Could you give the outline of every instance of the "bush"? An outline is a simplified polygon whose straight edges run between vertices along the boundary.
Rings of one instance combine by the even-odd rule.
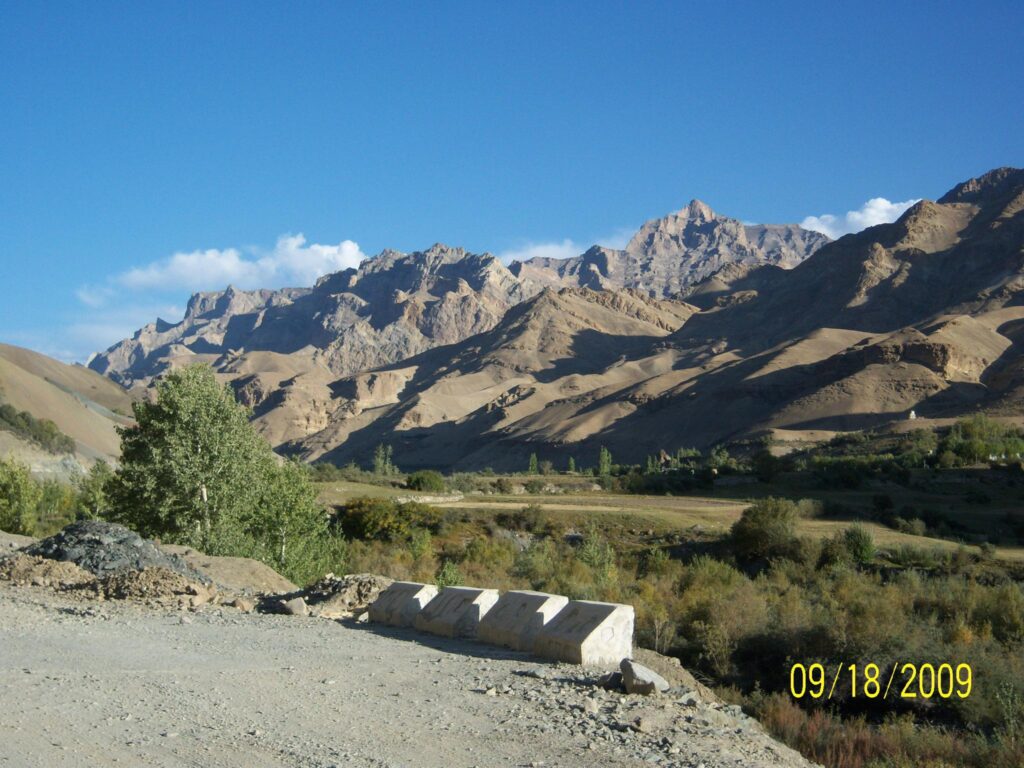
[[[42,497],[42,489],[32,478],[27,467],[13,460],[0,459],[0,530],[16,534],[31,535],[35,533],[37,509]]]
[[[446,559],[437,573],[435,580],[436,584],[439,589],[449,586],[456,586],[462,584],[462,575],[457,565],[451,560]]]
[[[395,499],[380,497],[357,497],[337,509],[336,521],[345,535],[353,539],[386,541],[393,542],[407,539],[416,529],[423,529],[435,534],[440,533],[445,523],[445,515],[438,509],[426,504],[415,502],[400,504]]]
[[[759,501],[744,511],[741,518],[733,526],[731,532],[731,543],[736,556],[742,559],[752,559],[790,556],[794,551],[796,540],[795,529],[798,513],[798,506],[790,500],[770,497]]]
[[[410,532],[409,522],[406,516],[400,514],[399,506],[392,499],[380,497],[359,497],[348,501],[339,511],[338,521],[344,534],[350,538],[367,540],[372,539],[390,541],[405,538]]]
[[[863,565],[869,564],[874,558],[876,550],[872,536],[863,526],[855,525],[843,531],[843,542],[847,551],[855,563]]]
[[[425,492],[444,492],[446,489],[444,477],[439,472],[432,470],[420,470],[409,475],[406,481],[407,487],[413,490]]]
[[[495,520],[498,524],[508,529],[531,532],[538,532],[543,528],[546,521],[546,517],[542,507],[537,504],[530,504],[515,512],[501,512],[496,515]]]
[[[0,404],[0,429],[12,432],[37,444],[45,450],[51,453],[58,454],[75,452],[76,444],[74,440],[59,429],[55,423],[47,419],[38,419],[26,411],[20,411],[9,404]]]

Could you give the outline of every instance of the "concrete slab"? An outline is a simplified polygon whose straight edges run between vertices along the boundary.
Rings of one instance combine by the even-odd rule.
[[[536,638],[533,651],[535,655],[555,660],[590,666],[618,667],[621,660],[632,656],[632,641],[635,617],[633,607],[628,605],[585,601],[570,601],[558,614],[545,625]]]
[[[407,627],[412,626],[415,618],[429,602],[438,595],[437,586],[410,582],[394,582],[378,596],[376,600],[370,604],[368,611],[370,621],[376,622],[398,627]]]
[[[416,615],[413,625],[416,629],[433,634],[448,637],[460,637],[475,638],[481,620],[498,600],[498,591],[494,589],[480,589],[468,587],[446,587]]]
[[[546,624],[568,604],[568,597],[532,591],[509,591],[500,597],[496,604],[481,620],[478,631],[478,639],[486,643],[532,653],[536,638]]]

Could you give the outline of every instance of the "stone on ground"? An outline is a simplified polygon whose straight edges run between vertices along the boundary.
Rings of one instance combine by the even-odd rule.
[[[302,597],[296,597],[289,600],[280,601],[282,612],[288,615],[305,617],[309,615],[309,608],[305,601]]]
[[[370,574],[352,574],[339,577],[328,573],[323,579],[300,591],[298,595],[304,598],[313,615],[331,619],[337,619],[358,616],[366,612],[371,604],[390,586],[394,583],[391,578]]]
[[[652,670],[630,659],[623,659],[620,664],[623,686],[628,694],[636,694],[649,695],[659,692],[666,692],[670,687],[669,682]]]

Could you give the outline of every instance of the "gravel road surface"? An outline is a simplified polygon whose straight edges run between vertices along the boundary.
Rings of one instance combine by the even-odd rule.
[[[467,642],[441,640],[409,632],[310,618],[246,614],[225,607],[203,606],[193,613],[159,609],[128,601],[90,602],[34,587],[4,585],[0,589],[0,766],[54,768],[58,766],[380,766],[438,768],[509,766],[615,766],[672,765],[710,768],[808,765],[800,756],[764,735],[758,724],[729,708],[697,702],[680,690],[654,697],[624,696],[587,685],[592,674],[574,666],[552,665]]]

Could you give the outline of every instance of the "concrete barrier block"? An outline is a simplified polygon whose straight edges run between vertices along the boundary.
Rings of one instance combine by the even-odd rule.
[[[571,601],[543,627],[536,639],[533,651],[535,655],[555,660],[590,666],[617,667],[622,659],[631,657],[634,622],[634,611],[633,606],[589,601]]]
[[[419,630],[441,636],[475,638],[481,620],[498,600],[498,591],[493,589],[481,589],[466,587],[446,587],[417,614],[413,626]]]
[[[496,604],[481,620],[478,631],[478,639],[484,642],[521,651],[532,652],[536,638],[547,623],[565,607],[569,601],[566,597],[531,591],[509,591],[500,597]]]
[[[376,600],[370,604],[368,611],[370,621],[401,627],[412,626],[415,618],[430,601],[436,597],[438,591],[437,586],[410,582],[394,582],[378,596]]]

